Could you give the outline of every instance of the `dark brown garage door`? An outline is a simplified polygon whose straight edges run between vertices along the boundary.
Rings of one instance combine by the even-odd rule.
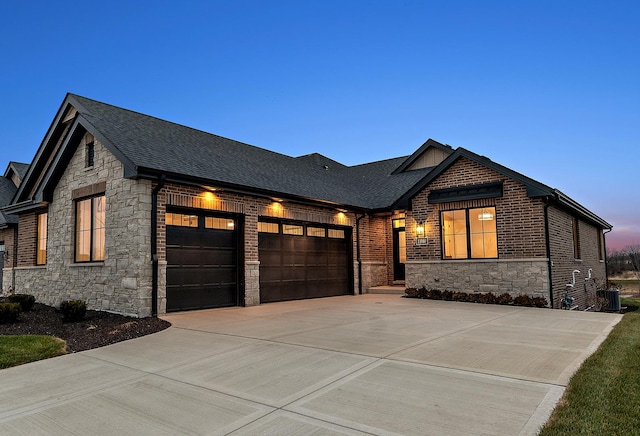
[[[237,306],[240,300],[240,281],[238,275],[238,220],[230,217],[208,216],[185,213],[166,213],[166,234],[167,272],[166,277],[167,311],[175,311],[195,309]]]
[[[315,224],[288,222],[260,221],[259,226],[260,292],[260,302],[271,302],[353,294],[353,271],[351,251],[351,229]]]

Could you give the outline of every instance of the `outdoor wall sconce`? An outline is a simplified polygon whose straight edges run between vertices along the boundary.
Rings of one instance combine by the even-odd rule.
[[[423,221],[418,221],[416,227],[415,231],[416,233],[416,245],[425,245],[428,243],[428,239],[425,235],[425,225]]]

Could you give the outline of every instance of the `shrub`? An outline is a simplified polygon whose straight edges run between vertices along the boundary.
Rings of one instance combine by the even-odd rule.
[[[481,294],[474,293],[471,293],[467,294],[467,302],[477,303],[481,301],[480,300]]]
[[[497,300],[497,298],[494,294],[489,292],[489,293],[480,294],[478,300],[480,303],[489,304],[495,304]]]
[[[533,297],[532,300],[533,306],[540,308],[543,308],[548,307],[548,303],[546,299],[542,297]]]
[[[514,298],[513,302],[515,305],[524,306],[533,306],[533,302],[531,297],[527,295],[518,295],[518,296]]]
[[[418,294],[418,290],[415,288],[409,288],[405,289],[405,296],[408,298],[417,298]]]
[[[8,300],[13,303],[18,303],[20,306],[22,311],[26,312],[31,310],[35,303],[35,296],[28,294],[13,294],[8,297]]]
[[[64,301],[60,304],[60,309],[63,315],[64,321],[70,322],[74,322],[81,321],[84,317],[86,313],[86,305],[84,301],[80,300],[70,300]]]
[[[442,291],[441,291],[437,289],[429,289],[427,292],[427,298],[437,300],[441,300],[442,298]]]
[[[429,298],[427,289],[424,286],[417,290],[417,297],[422,299]]]
[[[21,307],[19,303],[11,302],[6,303],[0,303],[0,323],[11,323],[17,321],[19,315],[21,311]]]
[[[503,293],[496,297],[496,300],[497,304],[506,305],[511,304],[513,300],[512,296],[508,293]]]
[[[453,292],[451,291],[446,290],[441,293],[442,300],[448,301],[451,301],[453,296]]]
[[[468,299],[468,294],[463,292],[454,292],[452,296],[452,300],[455,301],[466,302]]]

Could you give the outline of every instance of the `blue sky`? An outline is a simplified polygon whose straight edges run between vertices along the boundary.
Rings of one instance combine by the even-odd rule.
[[[640,199],[638,179],[640,160],[640,1],[331,1],[69,1],[22,1],[0,3],[0,167],[12,160],[30,162],[67,91],[297,157],[315,151],[348,165],[410,154],[428,138],[473,151],[565,192],[615,226],[607,241],[611,248],[640,242]]]

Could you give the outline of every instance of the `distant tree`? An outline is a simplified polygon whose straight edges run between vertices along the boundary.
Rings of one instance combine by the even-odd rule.
[[[624,255],[630,270],[635,274],[637,280],[640,280],[640,243],[635,245],[627,246],[622,251]]]

